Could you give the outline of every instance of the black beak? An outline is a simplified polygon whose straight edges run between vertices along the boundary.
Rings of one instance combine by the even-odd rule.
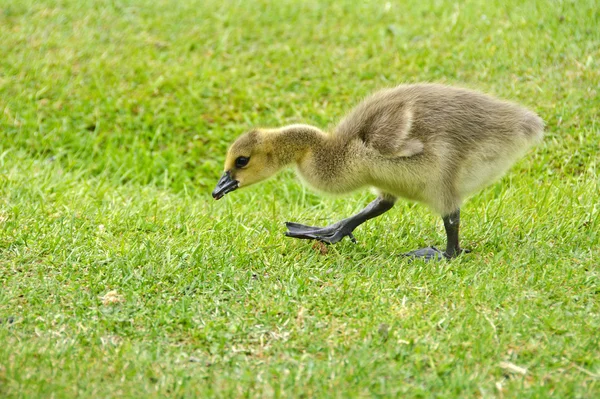
[[[221,198],[226,194],[237,189],[239,182],[231,177],[230,171],[226,171],[222,176],[217,183],[216,187],[212,193],[212,195],[215,200],[219,200]]]

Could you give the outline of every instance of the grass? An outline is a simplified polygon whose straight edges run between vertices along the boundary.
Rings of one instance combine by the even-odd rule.
[[[0,2],[0,358],[0,397],[396,397],[600,397],[600,211],[599,207],[600,13],[595,1],[354,2],[350,1],[148,1],[4,0]],[[421,246],[445,243],[441,221],[421,206],[402,202],[391,212],[357,229],[358,246],[345,241],[323,251],[307,242],[285,239],[283,221],[326,224],[357,211],[373,198],[367,191],[344,198],[324,198],[304,189],[289,171],[260,186],[233,193],[217,203],[210,198],[229,141],[250,127],[304,122],[327,128],[361,98],[378,88],[414,81],[436,81],[476,88],[519,102],[537,111],[547,121],[547,139],[514,167],[504,179],[472,198],[463,209],[462,243],[474,252],[453,261],[431,264],[405,261],[398,254]]]

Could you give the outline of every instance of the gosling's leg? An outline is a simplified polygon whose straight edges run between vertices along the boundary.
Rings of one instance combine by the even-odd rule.
[[[320,228],[320,227],[309,226],[296,223],[286,222],[288,230],[285,236],[303,239],[313,239],[332,244],[338,242],[347,235],[354,243],[356,241],[352,233],[355,228],[366,221],[382,214],[389,210],[393,207],[395,200],[390,197],[379,197],[372,202],[359,213],[329,226]]]
[[[446,251],[443,255],[448,258],[453,258],[457,256],[461,253],[461,249],[459,245],[459,236],[460,214],[460,209],[448,215],[443,217],[444,226],[447,236],[447,242]]]
[[[459,243],[460,209],[459,209],[443,217],[444,226],[447,236],[447,242],[446,251],[443,252],[434,247],[424,248],[406,253],[404,256],[419,258],[423,258],[426,260],[433,260],[450,259],[456,257],[463,252],[470,252],[470,251],[460,249]]]

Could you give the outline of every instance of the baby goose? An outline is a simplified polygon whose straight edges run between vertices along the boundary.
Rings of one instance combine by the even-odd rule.
[[[323,228],[288,222],[286,236],[335,243],[347,236],[355,242],[352,232],[357,226],[391,209],[399,196],[423,203],[442,216],[447,237],[447,245],[444,253],[433,246],[413,251],[404,255],[429,259],[454,258],[463,251],[459,245],[460,207],[465,198],[498,178],[535,143],[542,139],[544,123],[536,114],[517,105],[475,91],[435,84],[412,84],[381,90],[362,102],[329,134],[309,125],[291,125],[276,129],[254,129],[239,137],[228,150],[223,174],[212,194],[218,200],[230,191],[265,180],[287,165],[295,164],[300,175],[306,183],[320,191],[337,194],[346,193],[367,186],[374,188],[380,196],[358,214]]]

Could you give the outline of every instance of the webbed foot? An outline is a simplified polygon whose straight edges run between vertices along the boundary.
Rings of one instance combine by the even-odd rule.
[[[429,247],[411,251],[406,253],[402,254],[402,256],[411,258],[415,259],[418,258],[422,259],[426,261],[431,261],[433,260],[438,261],[444,259],[449,259],[449,257],[442,251],[432,246],[433,247]]]
[[[466,253],[470,253],[471,250],[461,248],[453,254],[451,255],[432,246],[412,251],[402,254],[402,256],[412,258],[420,258],[426,261],[431,261],[433,260],[438,261],[444,259],[448,260],[456,257],[461,254]]]
[[[285,234],[289,237],[304,239],[314,239],[329,244],[337,243],[345,237],[348,236],[356,244],[356,240],[352,234],[353,229],[352,229],[346,224],[337,223],[329,226],[320,228],[320,227],[309,226],[291,222],[286,222],[286,226],[288,230]]]

